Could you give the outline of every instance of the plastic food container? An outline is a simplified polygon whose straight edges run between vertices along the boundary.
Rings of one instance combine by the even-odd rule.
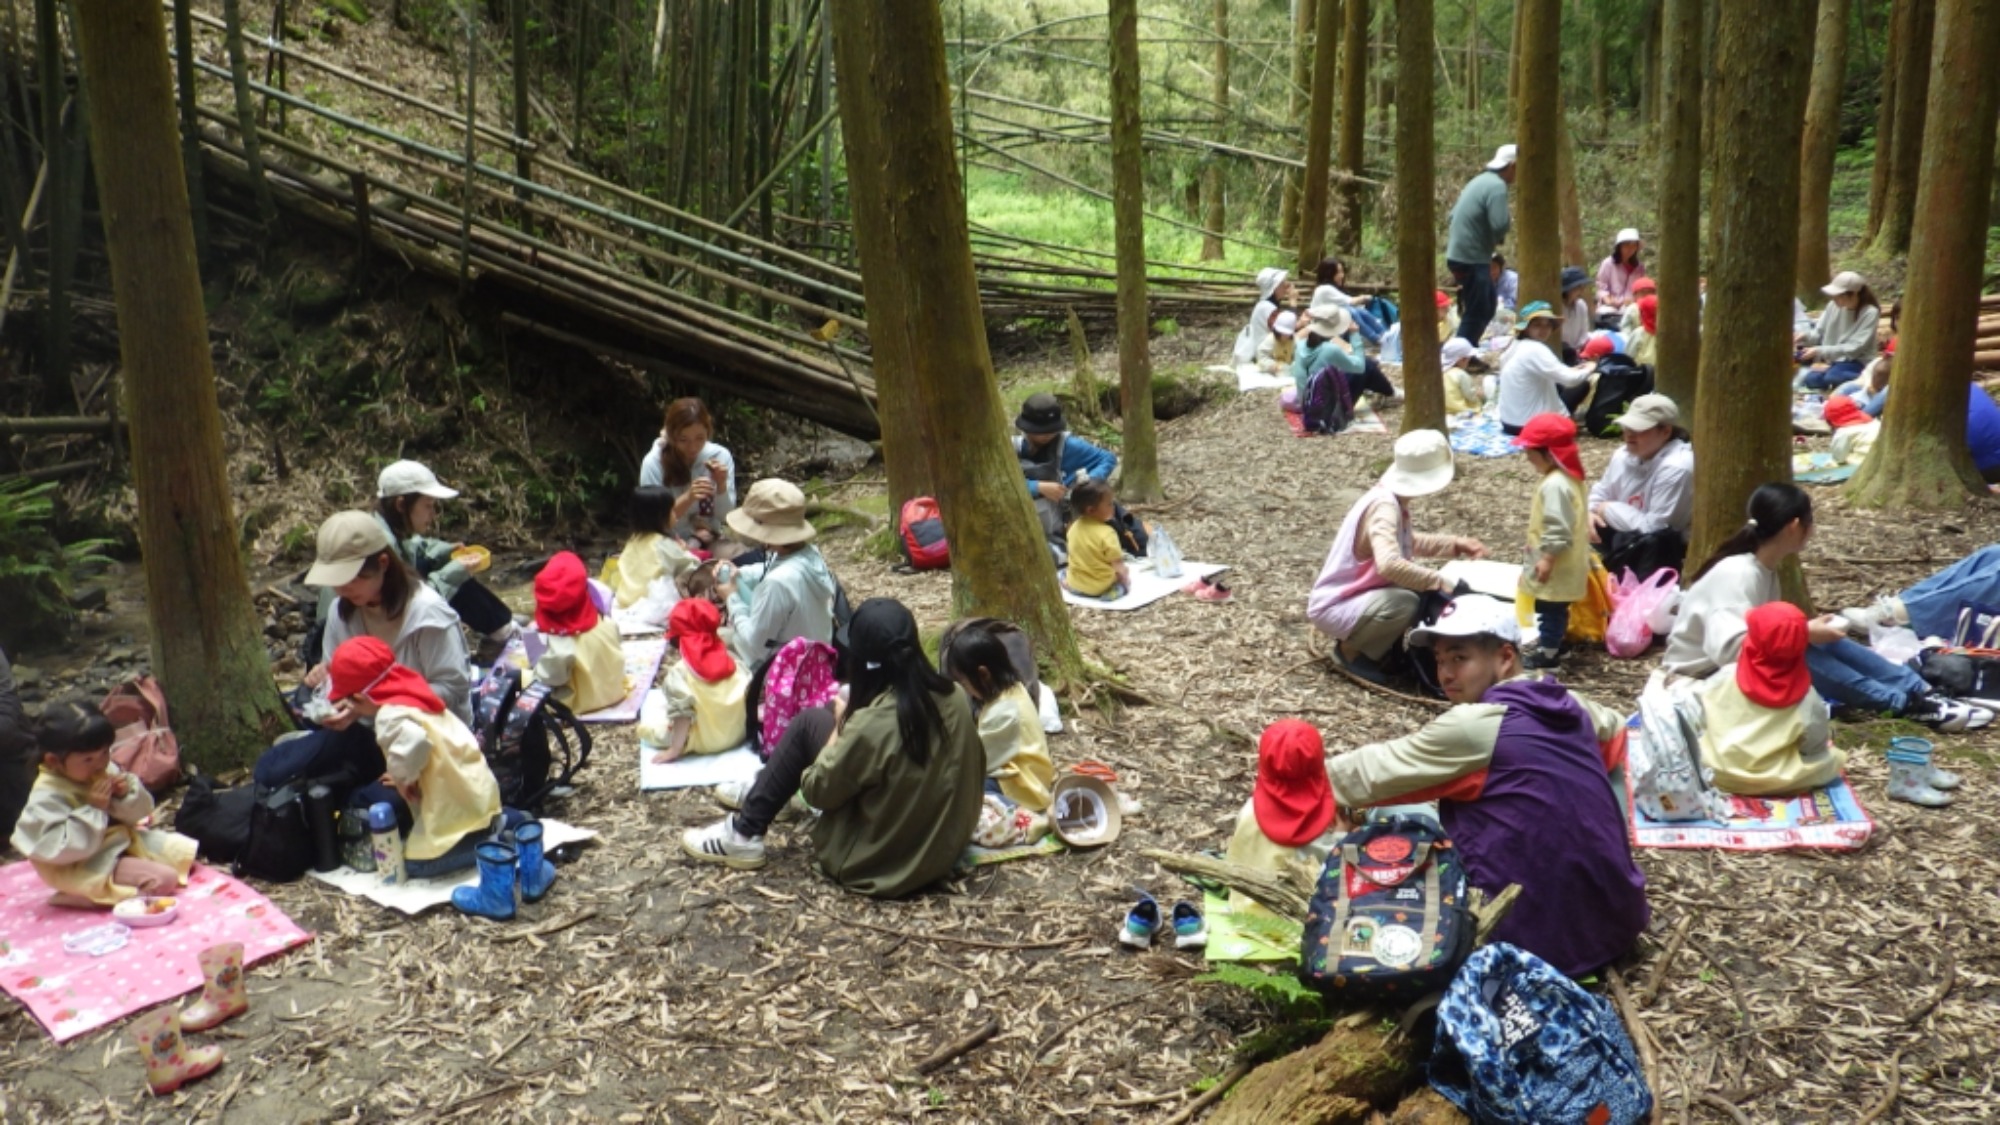
[[[122,948],[130,938],[130,928],[118,922],[107,922],[65,935],[62,940],[63,948],[68,952],[79,955],[102,956]]]
[[[175,898],[162,896],[140,896],[117,903],[112,912],[115,919],[126,926],[136,928],[146,928],[164,925],[174,921],[178,913],[178,903]]]
[[[491,557],[488,549],[475,545],[465,545],[452,552],[451,557],[471,571],[477,573],[485,570],[489,566]]]

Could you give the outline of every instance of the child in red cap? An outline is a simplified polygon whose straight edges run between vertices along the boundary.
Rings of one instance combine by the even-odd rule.
[[[552,697],[579,715],[618,704],[627,694],[621,638],[615,620],[598,612],[590,593],[588,575],[581,558],[567,550],[554,555],[534,579],[535,625],[547,648],[535,663],[535,678],[552,686]]]
[[[1311,725],[1294,718],[1272,723],[1261,735],[1254,793],[1241,810],[1225,857],[1230,862],[1275,874],[1294,864],[1304,869],[1309,878],[1317,879],[1332,841],[1326,835],[1337,823],[1335,799],[1327,771],[1322,735]],[[1231,891],[1231,912],[1254,912],[1261,907],[1241,893]]]
[[[1737,661],[1710,678],[1700,693],[1706,719],[1701,739],[1703,761],[1713,769],[1715,786],[1724,792],[1749,796],[1791,795],[1824,785],[1840,776],[1845,754],[1830,744],[1830,716],[1825,702],[1812,687],[1806,660],[1808,637],[1806,615],[1794,605],[1780,601],[1760,605],[1745,614],[1746,633]]]
[[[1530,560],[1523,572],[1519,588],[1533,597],[1539,623],[1537,647],[1523,655],[1522,665],[1529,669],[1556,669],[1572,604],[1586,597],[1591,553],[1587,533],[1587,496],[1574,423],[1568,417],[1546,412],[1532,417],[1511,443],[1526,450],[1528,460],[1541,477],[1532,502],[1527,533]]]
[[[687,753],[702,754],[718,753],[743,744],[746,731],[745,703],[749,678],[731,656],[718,634],[722,619],[716,604],[704,598],[689,598],[676,603],[668,618],[668,633],[681,659],[670,668],[663,683],[669,721],[667,746],[652,759],[657,763],[673,762]]]
[[[381,783],[392,786],[410,810],[412,823],[403,849],[407,859],[418,863],[443,857],[465,836],[486,830],[502,809],[497,783],[470,729],[448,709],[417,672],[396,662],[392,649],[377,638],[365,636],[345,640],[335,651],[329,665],[330,697],[343,712],[373,721],[374,733],[387,765]]]

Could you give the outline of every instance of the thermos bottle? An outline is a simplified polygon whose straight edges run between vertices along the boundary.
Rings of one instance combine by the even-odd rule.
[[[322,873],[331,872],[341,865],[336,837],[335,804],[331,790],[325,785],[312,785],[306,790],[305,809],[310,825],[313,847],[313,870]]]
[[[379,801],[369,807],[368,820],[372,838],[372,853],[376,869],[384,885],[404,882],[404,859],[402,849],[402,840],[393,807],[386,801]]]

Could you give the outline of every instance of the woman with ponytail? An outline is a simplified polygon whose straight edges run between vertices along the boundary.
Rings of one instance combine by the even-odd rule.
[[[914,617],[899,601],[877,598],[862,602],[851,619],[847,656],[848,699],[829,708],[804,710],[788,727],[753,784],[742,794],[719,788],[718,799],[741,807],[711,826],[683,833],[682,848],[694,860],[753,870],[765,863],[764,834],[795,794],[821,813],[812,833],[820,869],[847,889],[874,897],[897,897],[917,890],[946,875],[972,837],[983,802],[985,754],[967,694],[935,670],[923,650]]]
[[[1747,522],[1698,569],[1680,605],[1662,666],[1667,673],[1702,679],[1737,660],[1747,631],[1746,616],[1755,607],[1783,599],[1778,568],[1807,545],[1814,528],[1811,497],[1790,482],[1759,485],[1749,500]],[[1824,615],[1807,623],[1807,662],[1814,688],[1826,699],[1865,710],[1889,713],[1949,731],[1981,728],[1992,721],[1993,713],[1933,694],[1933,688],[1908,667],[1890,662],[1846,637],[1846,625],[1838,616]]]

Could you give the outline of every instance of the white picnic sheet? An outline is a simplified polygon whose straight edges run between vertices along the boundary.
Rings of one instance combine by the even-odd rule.
[[[645,791],[713,786],[736,780],[749,781],[755,777],[763,762],[747,742],[737,748],[713,754],[690,754],[670,763],[656,764],[652,760],[658,749],[640,746],[640,790]]]
[[[1177,592],[1196,578],[1210,576],[1228,570],[1226,565],[1183,561],[1181,576],[1167,579],[1154,573],[1152,559],[1127,561],[1132,582],[1131,588],[1124,596],[1114,601],[1086,597],[1074,593],[1065,586],[1061,592],[1069,604],[1094,610],[1127,611],[1142,608]]]
[[[1515,599],[1523,568],[1519,565],[1487,559],[1483,560],[1452,560],[1439,567],[1440,573],[1454,582],[1463,580],[1476,592],[1503,599],[1511,603]]]
[[[1235,376],[1240,394],[1258,390],[1283,389],[1294,387],[1294,381],[1288,372],[1266,373],[1253,363],[1240,365],[1213,365],[1204,369],[1210,372]]]
[[[477,884],[477,865],[462,872],[428,879],[415,879],[396,884],[384,885],[379,874],[374,872],[358,872],[344,865],[331,872],[309,871],[311,877],[346,893],[364,898],[407,915],[415,915],[450,901],[452,891],[455,887]],[[540,820],[544,830],[543,845],[545,852],[567,844],[596,838],[596,832],[551,819]]]

